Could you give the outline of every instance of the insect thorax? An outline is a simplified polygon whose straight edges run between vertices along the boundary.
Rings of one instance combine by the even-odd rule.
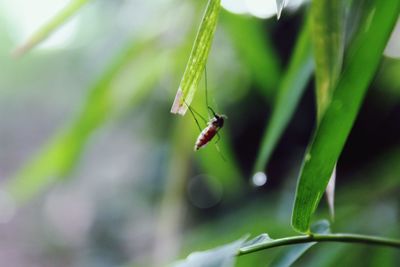
[[[211,124],[215,126],[215,127],[222,128],[224,124],[224,117],[226,116],[222,115],[215,114],[214,118],[212,118],[211,123]]]

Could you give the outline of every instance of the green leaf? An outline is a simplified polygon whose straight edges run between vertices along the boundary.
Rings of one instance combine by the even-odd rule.
[[[312,38],[315,63],[316,89],[316,102],[318,123],[321,118],[325,110],[329,104],[341,70],[343,60],[344,36],[344,4],[342,1],[314,0],[311,7],[312,27]],[[334,215],[334,197],[335,191],[336,169],[334,169],[326,189],[326,193],[328,204],[332,218]]]
[[[61,10],[49,21],[37,30],[33,35],[29,37],[27,41],[13,51],[13,55],[20,56],[30,51],[34,47],[44,40],[56,30],[69,20],[72,16],[76,14],[84,5],[91,0],[71,0],[71,2]]]
[[[151,47],[150,44],[154,42],[154,37],[142,41],[131,44],[118,55],[115,60],[91,89],[88,97],[81,112],[74,121],[59,133],[54,136],[42,149],[39,153],[20,170],[16,174],[7,184],[6,188],[18,202],[22,203],[30,199],[50,184],[55,182],[66,176],[78,160],[82,152],[87,141],[93,132],[107,121],[110,115],[120,112],[123,107],[131,106],[133,101],[137,102],[152,85],[157,79],[154,78],[162,73],[163,64],[157,64],[148,69],[142,61],[138,62],[135,61],[137,55]],[[132,79],[132,73],[136,73],[135,80],[135,90],[131,89]],[[166,62],[165,54],[161,54],[157,59],[158,62]]]
[[[287,71],[284,75],[278,89],[271,117],[267,128],[266,128],[254,168],[254,172],[263,171],[270,158],[273,151],[276,146],[278,141],[292,116],[299,102],[313,71],[313,64],[311,44],[309,32],[309,20],[304,24],[297,42]]]
[[[184,73],[174,101],[170,113],[184,115],[187,110],[187,105],[190,105],[198,86],[200,80],[204,71],[212,43],[217,24],[218,17],[220,9],[220,0],[209,0],[200,26]]]
[[[324,111],[329,104],[334,89],[341,70],[343,59],[343,55],[344,39],[342,1],[314,0],[311,7],[312,26],[312,38],[315,63],[316,88],[317,114],[320,119]]]
[[[282,253],[276,257],[269,267],[286,267],[290,266],[302,256],[306,252],[313,246],[318,242],[312,242],[308,243],[295,245],[290,246],[284,249]],[[311,229],[312,233],[321,234],[326,234],[330,233],[330,229],[329,222],[325,220],[321,220],[312,225]]]
[[[173,265],[175,267],[233,267],[235,263],[235,257],[239,248],[241,247],[247,238],[248,237],[244,237],[240,239],[231,243],[225,245],[214,249],[201,252],[195,252],[190,254],[185,260],[178,262]]]
[[[384,1],[370,1],[367,9],[368,15],[354,40],[349,46],[343,72],[333,94],[331,103],[326,110],[315,133],[314,139],[311,144],[305,157],[301,174],[298,183],[292,218],[292,226],[300,232],[309,232],[311,217],[314,213],[325,189],[351,129],[366,91],[376,72],[381,56],[398,16],[400,5],[399,0]]]

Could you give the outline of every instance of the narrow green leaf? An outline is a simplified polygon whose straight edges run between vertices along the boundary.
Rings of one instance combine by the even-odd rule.
[[[311,242],[309,243],[294,245],[290,246],[284,249],[282,253],[276,257],[269,267],[287,267],[292,265],[296,261],[313,246],[318,242]],[[311,228],[312,233],[321,234],[326,234],[330,233],[329,222],[325,220],[321,220],[312,225]]]
[[[243,244],[247,238],[247,236],[236,241],[214,249],[201,252],[196,252],[192,253],[184,260],[177,263],[172,266],[176,267],[233,267],[235,263],[235,259],[236,254],[239,249]]]
[[[37,30],[33,35],[28,38],[28,40],[14,50],[13,53],[16,56],[20,56],[26,53],[34,47],[44,40],[56,30],[69,20],[80,8],[91,0],[71,0],[71,2],[61,10],[49,21]]]
[[[294,112],[299,102],[313,71],[313,64],[311,44],[309,32],[309,22],[306,22],[303,27],[295,47],[293,55],[287,71],[284,75],[279,86],[272,113],[268,126],[265,131],[262,142],[261,148],[258,154],[254,169],[254,173],[264,170],[265,166],[268,162],[275,147]]]
[[[200,80],[204,71],[208,56],[211,48],[212,42],[216,28],[220,7],[220,0],[209,0],[200,26],[184,73],[174,101],[170,113],[184,115],[187,110],[187,105],[190,105],[198,86]]]
[[[340,1],[318,0],[313,0],[311,8],[312,26],[312,38],[315,63],[316,89],[316,102],[318,123],[321,118],[325,110],[329,104],[341,70],[343,59],[344,35],[344,22],[343,13],[344,4]],[[334,215],[334,201],[336,173],[335,168],[326,189],[326,193],[328,204],[332,218]]]
[[[363,23],[355,39],[350,45],[341,77],[333,94],[331,103],[326,110],[317,129],[312,143],[305,156],[304,163],[298,184],[292,217],[292,226],[300,232],[309,232],[311,217],[314,213],[324,191],[345,143],[357,114],[366,91],[376,72],[381,56],[398,16],[400,5],[398,0],[384,1],[370,1],[367,18]]]
[[[316,89],[317,111],[318,118],[320,118],[328,105],[329,105],[331,97],[341,70],[343,58],[344,36],[343,28],[342,1],[314,0],[311,7],[312,26],[312,38],[315,63]]]

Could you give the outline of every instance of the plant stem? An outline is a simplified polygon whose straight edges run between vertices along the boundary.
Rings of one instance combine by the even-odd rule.
[[[288,245],[304,243],[315,242],[336,242],[355,243],[359,243],[377,245],[394,247],[400,249],[400,240],[391,239],[380,237],[363,235],[338,233],[339,234],[319,234],[309,235],[295,236],[278,239],[271,241],[267,241],[257,244],[249,246],[243,247],[238,251],[237,256],[239,256],[270,248]]]

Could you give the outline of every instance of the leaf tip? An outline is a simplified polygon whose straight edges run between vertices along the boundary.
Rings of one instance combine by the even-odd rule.
[[[183,92],[180,86],[177,92],[173,103],[170,111],[172,114],[185,115],[185,114],[187,110],[187,106],[185,104],[184,106],[184,101]]]
[[[277,20],[279,20],[281,16],[283,9],[286,5],[286,0],[276,0],[277,14]]]

